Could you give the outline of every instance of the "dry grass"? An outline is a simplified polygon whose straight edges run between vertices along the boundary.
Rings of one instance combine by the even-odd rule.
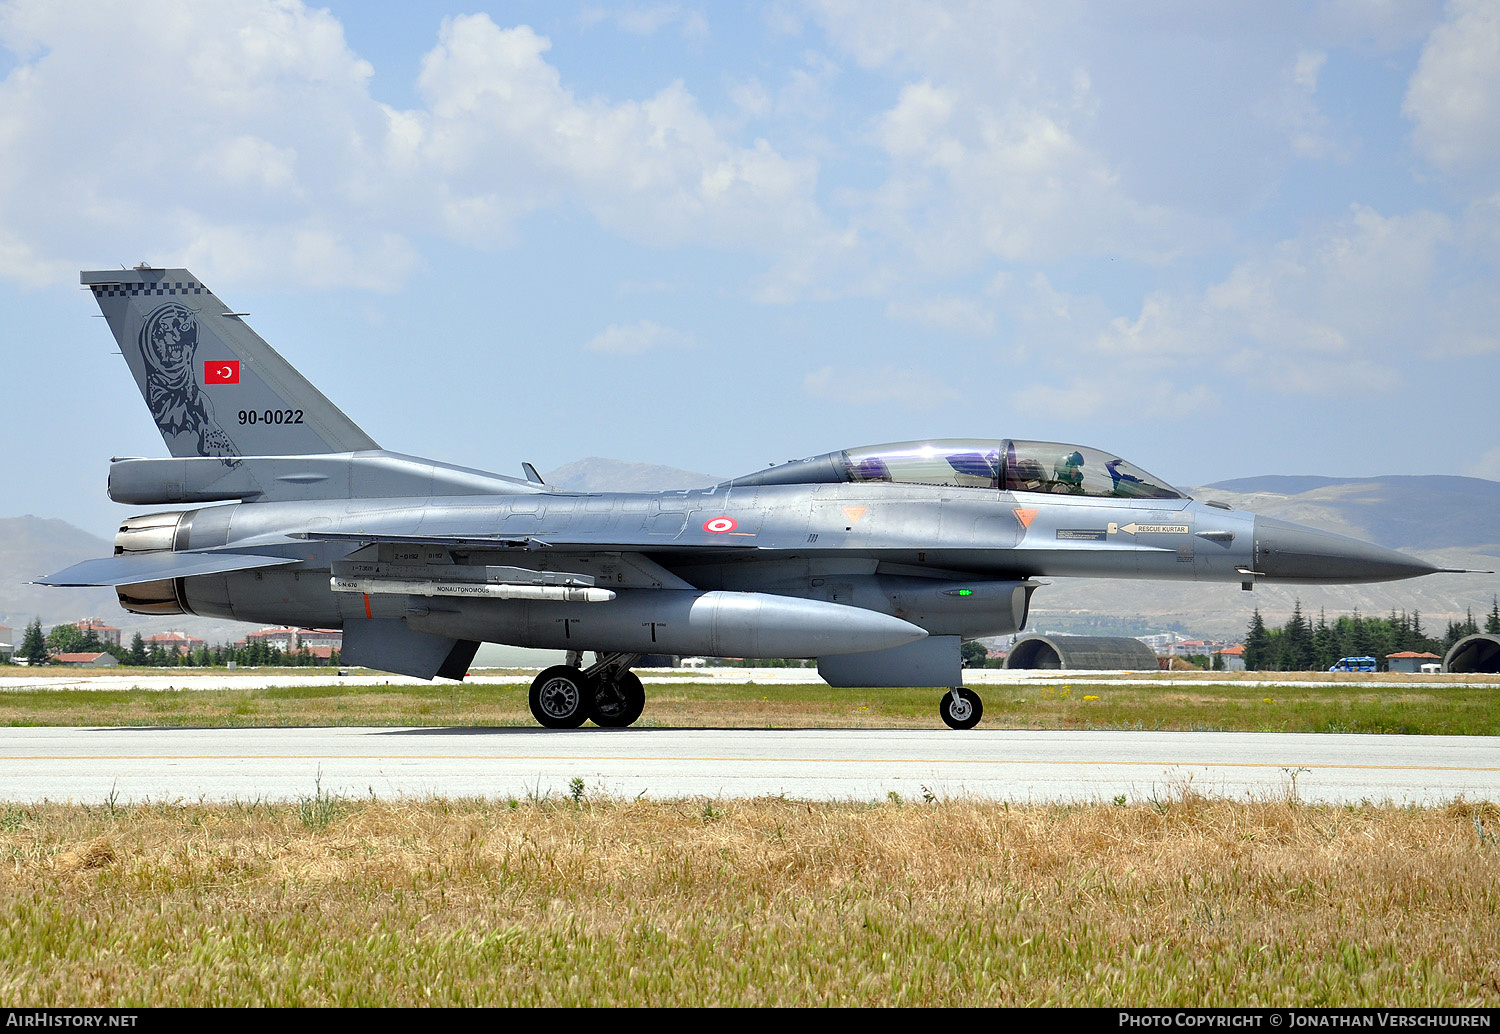
[[[1307,807],[1292,802],[1232,803],[1192,795],[1141,806],[1017,807],[963,800],[825,805],[786,801],[595,801],[578,787],[574,800],[349,802],[316,794],[296,805],[78,807],[44,805],[0,812],[0,1000],[17,1005],[1034,1005],[1486,1005],[1500,1004],[1500,809],[1486,802],[1435,809]]]

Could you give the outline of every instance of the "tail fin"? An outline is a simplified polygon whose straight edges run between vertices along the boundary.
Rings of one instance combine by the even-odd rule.
[[[168,448],[174,457],[320,454],[379,449],[377,444],[185,269],[138,269],[82,272],[80,282],[90,287],[115,337]]]

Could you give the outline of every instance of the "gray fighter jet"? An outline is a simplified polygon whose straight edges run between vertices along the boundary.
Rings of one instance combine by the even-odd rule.
[[[113,585],[127,611],[344,629],[344,662],[424,678],[462,679],[481,641],[567,651],[568,663],[542,671],[530,688],[530,710],[545,727],[628,726],[641,715],[645,692],[631,668],[643,654],[816,658],[820,675],[833,686],[941,686],[940,717],[956,729],[979,722],[982,700],[962,685],[961,642],[1021,630],[1040,576],[1076,576],[1255,582],[1350,583],[1409,578],[1439,570],[1419,559],[1368,543],[1193,499],[1121,458],[1083,446],[1011,439],[946,439],[851,448],[773,467],[707,489],[648,493],[578,493],[552,489],[525,463],[518,479],[383,450],[187,270],[140,268],[81,274],[104,314],[173,458],[113,459],[107,489],[117,503],[177,508],[126,519],[119,527],[113,557],[84,562],[41,580],[50,586]]]

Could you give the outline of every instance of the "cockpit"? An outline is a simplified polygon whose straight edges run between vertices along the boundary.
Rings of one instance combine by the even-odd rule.
[[[1176,499],[1185,497],[1170,485],[1122,459],[1099,450],[1069,444],[1019,440],[947,439],[859,447],[783,464],[730,481],[730,485],[751,485],[879,482],[1119,498]]]

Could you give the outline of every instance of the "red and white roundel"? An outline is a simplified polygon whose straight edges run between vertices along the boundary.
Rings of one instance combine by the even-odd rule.
[[[733,531],[738,526],[735,520],[727,516],[720,516],[708,520],[703,526],[704,530],[711,533],[725,533]]]

